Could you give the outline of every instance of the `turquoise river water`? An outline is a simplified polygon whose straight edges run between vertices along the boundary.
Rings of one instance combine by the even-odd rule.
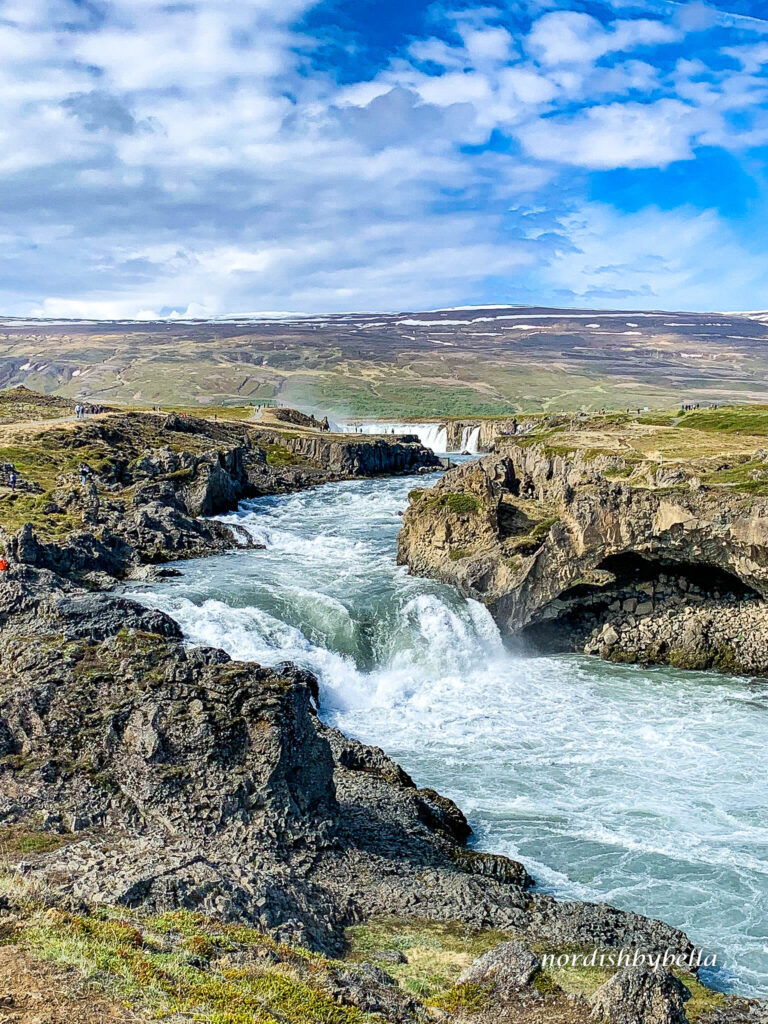
[[[396,538],[409,490],[421,477],[336,483],[301,493],[244,502],[232,517],[267,547],[179,565],[183,576],[134,590],[136,597],[175,616],[191,642],[221,646],[233,656],[272,665],[289,659],[315,672],[321,681],[322,717],[349,734],[382,747],[423,784],[454,798],[472,823],[475,846],[521,859],[543,887],[565,898],[597,899],[669,921],[719,958],[718,970],[707,979],[723,989],[768,995],[768,743],[768,683],[704,674],[616,666],[578,655],[520,658],[507,651],[487,610],[445,586],[411,576],[395,563]]]

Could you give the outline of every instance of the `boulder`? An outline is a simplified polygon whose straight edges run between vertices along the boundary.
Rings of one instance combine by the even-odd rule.
[[[644,966],[632,966],[620,970],[595,992],[590,1000],[593,1019],[611,1024],[688,1024],[683,1004],[692,996],[686,986],[669,971],[665,969],[653,970]]]
[[[474,961],[458,978],[457,984],[472,984],[491,990],[499,999],[507,999],[522,991],[530,988],[536,975],[541,969],[541,960],[520,942],[511,942],[501,943]]]
[[[414,1020],[418,1016],[420,1007],[414,999],[402,992],[394,978],[381,968],[369,963],[351,964],[340,970],[329,980],[328,985],[331,993],[338,1001],[355,1006],[367,1013],[380,1014],[387,1020],[400,1023]]]

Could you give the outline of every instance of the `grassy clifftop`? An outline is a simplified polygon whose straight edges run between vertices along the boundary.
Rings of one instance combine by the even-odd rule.
[[[10,989],[14,983],[3,975],[12,967],[19,979],[32,968],[58,1007],[57,1024],[81,1024],[75,1011],[81,1000],[114,1021],[207,1021],[216,1024],[368,1024],[390,1020],[396,1024],[421,1020],[476,1020],[480,1024],[504,1019],[504,1009],[486,989],[457,980],[477,957],[515,936],[494,930],[472,931],[460,922],[381,918],[349,929],[346,957],[332,960],[298,947],[280,944],[253,927],[223,924],[197,913],[177,911],[154,916],[119,908],[90,913],[46,906],[40,895],[25,894],[22,913],[0,924],[0,980]],[[534,998],[523,996],[513,1009],[518,1024],[539,1024],[543,1020],[571,1024],[584,1020],[588,998],[616,972],[613,968],[572,965],[542,970],[534,980]],[[677,973],[692,994],[685,1011],[689,1024],[708,1024],[747,1007],[744,1001],[712,991],[686,971]],[[394,982],[383,1003],[373,984],[367,997],[346,988],[350,980],[368,981],[365,965],[384,968]],[[593,952],[543,943],[534,946],[539,956]],[[18,900],[19,882],[0,878],[0,887]],[[2,957],[4,949],[15,953],[13,958]]]
[[[648,474],[669,476],[666,486],[674,486],[674,470],[694,473],[704,487],[729,489],[759,495],[768,495],[768,406],[728,406],[684,412],[673,410],[660,411],[634,416],[621,413],[595,416],[564,415],[532,417],[526,423],[527,434],[514,436],[498,435],[495,444],[501,453],[510,447],[540,446],[547,455],[573,456],[579,452],[587,460],[604,456],[615,460],[613,475],[623,477],[632,482],[648,484]]]

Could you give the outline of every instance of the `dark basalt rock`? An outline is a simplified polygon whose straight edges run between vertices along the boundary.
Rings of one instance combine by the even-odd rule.
[[[625,968],[619,971],[595,992],[590,1001],[593,1019],[611,1024],[688,1024],[683,1003],[691,998],[690,990],[667,969],[652,970],[643,966]]]
[[[522,990],[530,988],[536,975],[541,969],[541,959],[519,942],[507,942],[498,945],[474,961],[457,979],[457,985],[468,984],[478,985],[493,992],[496,997],[503,1000],[510,998]]]
[[[572,942],[598,938],[607,945],[630,943],[647,951],[691,946],[682,934],[657,923],[606,908],[563,904],[529,891],[530,877],[516,862],[466,850],[467,823],[457,807],[433,791],[417,789],[408,775],[379,749],[368,747],[320,724],[316,714],[317,680],[287,663],[272,669],[234,661],[217,648],[185,649],[174,621],[123,598],[87,592],[52,571],[18,564],[0,576],[0,823],[41,826],[62,836],[66,843],[20,868],[30,880],[43,882],[53,901],[120,904],[158,910],[188,907],[225,920],[255,923],[280,939],[339,954],[346,926],[379,914],[464,922],[471,928],[495,927]],[[378,982],[367,978],[359,984],[383,999]]]
[[[63,543],[42,543],[38,540],[30,523],[26,523],[15,536],[10,539],[6,547],[7,554],[16,562],[50,570],[55,573],[68,576],[81,576],[88,572],[102,572],[114,576],[122,575],[136,560],[135,552],[125,540],[112,534],[106,534],[103,540],[88,532],[73,534]]]
[[[403,992],[392,977],[381,968],[369,963],[347,965],[328,980],[327,986],[332,996],[341,1002],[355,1006],[367,1013],[380,1014],[386,1019],[399,1024],[421,1018],[424,1010],[414,999]]]
[[[235,546],[256,547],[245,529],[204,518],[232,511],[243,498],[290,491],[334,480],[439,468],[438,459],[415,438],[357,440],[351,443],[319,433],[303,435],[229,423],[219,423],[173,414],[161,422],[157,417],[128,414],[82,425],[73,438],[85,450],[106,448],[110,457],[101,461],[84,486],[75,486],[77,475],[63,475],[47,506],[50,514],[66,513],[72,523],[82,522],[64,541],[43,543],[29,524],[4,543],[12,560],[80,579],[95,572],[121,578],[131,575],[138,565],[221,553]],[[169,448],[165,434],[180,435]],[[190,450],[177,450],[186,437]],[[269,453],[279,455],[273,465]],[[145,447],[150,438],[156,446]]]

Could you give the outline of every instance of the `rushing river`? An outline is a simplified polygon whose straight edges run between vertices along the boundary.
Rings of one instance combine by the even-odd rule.
[[[184,576],[134,591],[135,596],[174,615],[192,642],[223,647],[233,656],[271,665],[288,659],[313,670],[321,680],[322,716],[351,735],[383,747],[422,785],[430,785],[454,799],[470,818],[477,846],[521,859],[542,885],[560,896],[601,900],[669,921],[719,956],[721,967],[708,981],[744,993],[768,993],[768,807],[767,683],[700,674],[612,666],[581,656],[518,659],[505,650],[487,610],[443,585],[412,577],[395,565],[396,537],[408,491],[421,477],[339,483],[296,494],[244,502],[232,519],[267,547],[179,564]]]

